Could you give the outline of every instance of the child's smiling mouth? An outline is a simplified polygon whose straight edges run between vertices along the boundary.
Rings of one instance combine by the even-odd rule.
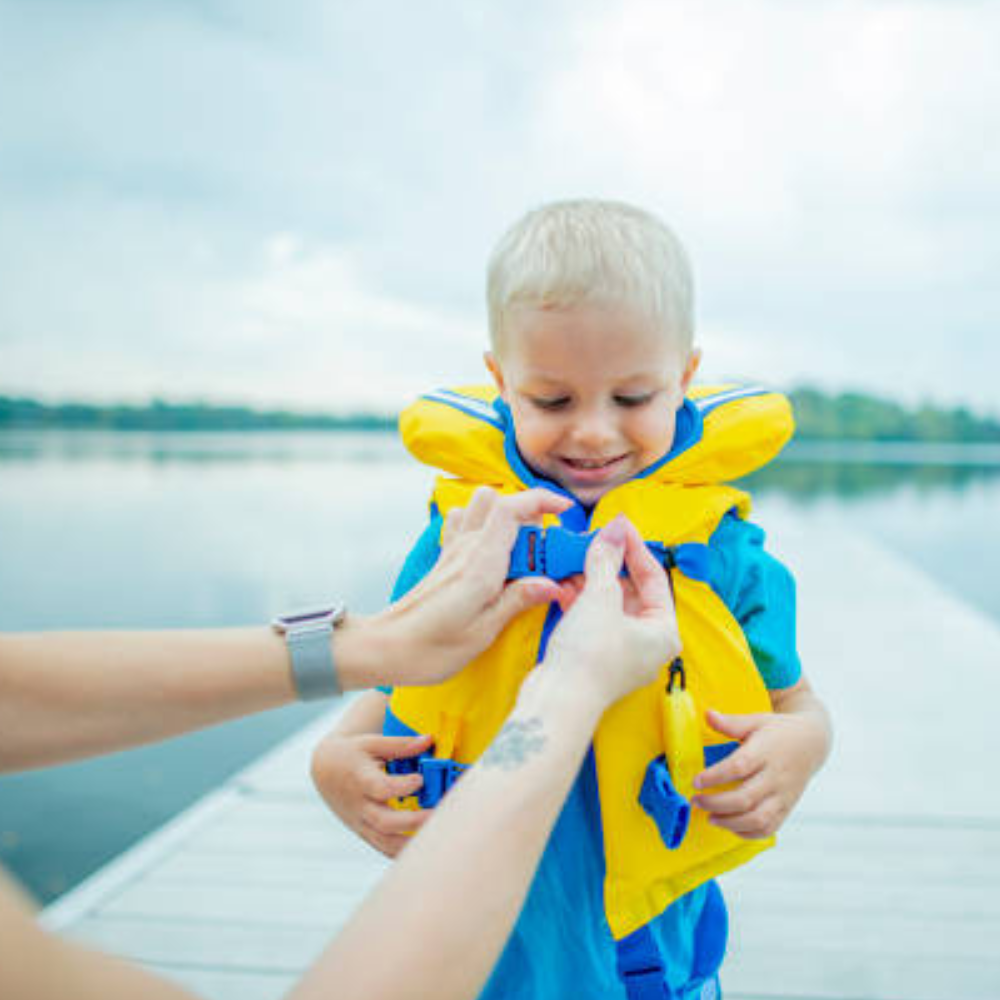
[[[564,456],[558,456],[557,460],[560,466],[566,471],[568,478],[582,485],[605,482],[619,473],[629,457],[628,452],[608,458],[579,458]]]

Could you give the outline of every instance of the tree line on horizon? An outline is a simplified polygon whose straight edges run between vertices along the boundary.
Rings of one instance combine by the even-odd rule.
[[[128,431],[239,431],[340,430],[385,432],[396,429],[396,416],[385,413],[361,412],[338,414],[302,413],[280,410],[260,410],[239,406],[220,406],[207,403],[172,403],[158,399],[147,405],[102,405],[78,403],[47,404],[34,399],[0,396],[0,429],[72,429]],[[803,386],[790,392],[798,426],[797,437],[804,440],[950,442],[1000,443],[1000,419],[976,414],[964,407],[944,408],[925,404],[912,408],[895,401],[857,392],[834,394]]]

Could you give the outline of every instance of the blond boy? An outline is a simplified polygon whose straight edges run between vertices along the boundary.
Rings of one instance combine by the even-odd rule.
[[[690,447],[700,433],[697,412],[686,397],[702,356],[693,344],[692,279],[686,254],[673,233],[650,213],[614,201],[571,201],[546,205],[524,217],[500,240],[488,267],[488,298],[491,344],[485,360],[501,397],[496,406],[520,480],[569,494],[576,502],[564,524],[586,528],[590,510],[610,491],[665,464]],[[725,949],[726,917],[718,887],[710,881],[676,901],[649,928],[660,957],[651,993],[640,993],[634,980],[619,976],[618,957],[605,920],[602,899],[603,862],[596,786],[590,761],[582,771],[541,864],[522,916],[483,996],[492,1000],[504,998],[707,998],[718,994],[718,969]],[[795,648],[793,582],[787,570],[763,551],[763,531],[738,517],[726,515],[712,536],[712,588],[741,625],[775,713],[733,716],[709,712],[709,725],[740,744],[736,751],[698,776],[693,804],[709,812],[713,823],[746,838],[768,837],[778,829],[827,755],[830,737],[826,712],[803,676]],[[422,782],[418,775],[387,775],[385,761],[427,751],[429,738],[381,736],[386,694],[372,692],[341,722],[341,765],[330,803],[349,826],[386,854],[396,854],[427,813],[391,811],[388,799],[412,794]],[[435,563],[441,521],[434,517],[405,564],[396,594],[411,588]],[[732,781],[733,789],[707,794]]]

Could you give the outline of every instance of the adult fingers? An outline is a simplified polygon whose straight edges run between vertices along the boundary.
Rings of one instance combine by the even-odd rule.
[[[569,498],[541,488],[536,488],[519,493],[500,496],[497,502],[490,512],[489,518],[485,526],[488,537],[498,545],[505,547],[508,553],[513,545],[519,529],[522,525],[539,523],[545,514],[559,514],[573,504]]]
[[[463,520],[464,531],[472,531],[481,528],[486,522],[491,512],[496,506],[499,496],[491,487],[481,486],[475,490],[469,503],[465,509]]]
[[[560,514],[572,505],[572,499],[542,488],[534,488],[526,491],[501,497],[497,511],[509,516],[521,524],[533,523],[537,521],[545,514]]]
[[[513,582],[505,587],[490,614],[489,626],[498,630],[519,614],[535,606],[562,601],[563,591],[559,584],[545,578],[526,578]]]
[[[585,582],[585,578],[581,575],[577,575],[564,580],[559,585],[559,594],[558,601],[561,611],[565,614],[573,605],[583,590]]]
[[[623,563],[627,534],[625,518],[617,517],[600,531],[588,549],[585,565],[585,574],[584,595],[596,588],[602,590],[613,588],[615,593],[621,596],[621,589],[618,582],[618,577]]]
[[[447,548],[457,536],[462,532],[465,512],[465,508],[455,508],[450,511],[445,519],[441,535],[441,545],[442,549]]]
[[[636,595],[643,610],[657,610],[668,609],[672,607],[670,587],[665,571],[646,546],[634,525],[626,519],[625,524],[625,547],[624,562]]]

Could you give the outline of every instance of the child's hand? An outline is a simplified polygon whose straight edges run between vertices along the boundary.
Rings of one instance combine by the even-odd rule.
[[[706,718],[713,729],[740,742],[741,746],[721,762],[707,769],[695,778],[694,788],[704,790],[735,782],[739,785],[732,790],[696,795],[691,803],[710,814],[710,822],[749,839],[766,838],[777,831],[799,799],[821,760],[817,761],[815,751],[819,738],[816,720],[808,715],[786,714],[762,714],[728,715],[709,710]]]
[[[312,754],[312,775],[314,784],[327,804],[347,826],[372,846],[389,857],[395,857],[409,841],[409,834],[417,830],[430,816],[430,810],[395,810],[388,805],[389,799],[416,794],[424,781],[419,774],[394,776],[386,774],[384,761],[416,755],[428,749],[432,741],[430,736],[408,737],[389,737],[371,734],[340,734],[333,732],[323,739]]]

